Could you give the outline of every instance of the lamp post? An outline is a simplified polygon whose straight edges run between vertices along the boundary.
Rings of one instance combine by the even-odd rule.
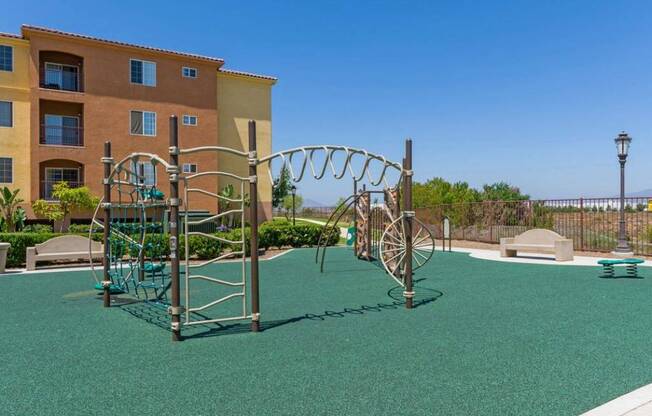
[[[625,165],[628,154],[629,147],[632,140],[625,132],[621,132],[614,140],[617,147],[617,153],[620,166],[620,214],[618,240],[617,246],[613,253],[614,254],[623,257],[632,256],[633,254],[628,242],[626,233],[625,212]]]
[[[295,203],[296,191],[297,189],[295,185],[292,185],[290,189],[292,197],[292,222],[294,226],[295,224]]]

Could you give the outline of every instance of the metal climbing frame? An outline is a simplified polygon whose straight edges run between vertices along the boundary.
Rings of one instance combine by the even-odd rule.
[[[385,205],[391,214],[393,221],[383,220],[384,231],[379,243],[379,259],[388,271],[405,288],[406,308],[412,308],[414,292],[412,287],[413,257],[413,232],[416,222],[412,208],[412,140],[406,140],[405,157],[402,164],[390,161],[383,156],[347,146],[319,145],[294,148],[258,158],[256,146],[256,123],[249,120],[249,144],[247,152],[216,146],[207,146],[181,150],[179,145],[177,116],[170,116],[169,163],[150,153],[133,153],[119,163],[144,157],[164,167],[169,176],[170,194],[166,204],[169,208],[170,282],[171,300],[169,310],[171,317],[172,340],[181,340],[181,326],[220,321],[251,319],[251,331],[258,331],[260,327],[258,250],[258,166],[265,168],[273,185],[272,162],[277,160],[288,167],[291,179],[296,183],[302,179],[309,168],[314,179],[322,179],[329,169],[335,179],[342,179],[348,172],[356,185],[365,178],[373,186],[384,184],[386,191]],[[198,235],[204,238],[213,238],[232,244],[241,244],[242,250],[234,254],[242,256],[242,279],[234,282],[199,273],[193,274],[193,270],[221,260],[223,255],[206,262],[194,265],[189,262],[188,237]],[[192,222],[188,217],[189,198],[195,193],[221,198],[217,193],[191,187],[193,179],[207,175],[216,176],[226,176],[240,182],[241,198],[228,200],[240,204],[238,209],[218,214],[204,220]],[[251,310],[247,312],[246,289],[245,233],[243,228],[241,241],[224,240],[215,236],[193,231],[188,228],[194,224],[215,220],[230,213],[240,213],[243,226],[245,215],[244,192],[247,181],[249,185],[249,219],[251,228],[250,247],[250,286]],[[179,155],[205,151],[218,153],[224,152],[241,157],[247,163],[249,176],[243,177],[227,172],[206,172],[184,176],[179,170]],[[189,287],[192,281],[197,279],[211,282],[220,285],[239,288],[240,291],[198,306],[191,306]],[[179,181],[184,182],[186,214],[184,227],[186,259],[186,284],[185,305],[181,306],[179,247],[179,208],[183,202],[179,197]],[[235,297],[242,297],[242,314],[238,316],[193,320],[191,314],[216,306]],[[104,216],[104,224],[111,224],[111,183],[114,172],[110,143],[105,146],[104,165],[104,200],[101,205]],[[104,227],[104,305],[110,306],[110,258],[109,245],[110,227]],[[389,170],[398,172],[403,197],[401,209],[398,203],[398,186],[390,186],[386,176]],[[389,250],[399,250],[402,255],[391,258],[397,262],[395,267],[387,267]],[[391,246],[390,239],[400,236],[401,246]],[[376,176],[372,175],[372,166],[378,166],[380,173]],[[356,173],[354,165],[356,160],[362,165]],[[294,164],[297,160],[299,167],[295,171]]]
[[[226,172],[213,171],[194,174],[183,177],[184,187],[184,200],[185,212],[184,217],[185,255],[185,319],[182,325],[191,325],[248,319],[252,317],[247,312],[246,287],[246,246],[245,223],[245,183],[249,183],[249,178],[242,177]],[[190,259],[190,236],[196,236],[216,240],[227,244],[239,246],[239,250],[226,253],[212,259],[197,264],[193,264]],[[228,210],[200,220],[191,221],[188,214],[191,206],[191,198],[192,194],[201,194],[226,202],[238,204],[238,208]],[[239,214],[241,223],[241,238],[237,241],[230,240],[211,234],[190,230],[192,226],[212,222],[233,214]],[[192,280],[202,280],[223,286],[237,289],[238,291],[216,299],[200,306],[191,306],[190,288]],[[199,188],[192,187],[192,180],[206,176],[218,178],[230,178],[240,183],[240,198],[230,198]],[[239,256],[241,260],[241,279],[237,281],[231,281],[218,278],[199,271],[206,266],[234,256]],[[193,319],[193,313],[198,313],[227,301],[238,297],[241,298],[242,311],[239,315],[216,318]],[[181,155],[205,151],[217,151],[214,149],[197,149],[180,150]]]

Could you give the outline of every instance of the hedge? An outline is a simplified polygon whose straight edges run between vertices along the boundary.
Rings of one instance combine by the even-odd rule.
[[[265,249],[274,248],[316,246],[323,226],[315,224],[300,224],[294,225],[286,221],[275,221],[262,224],[259,229],[259,247]],[[25,264],[26,248],[46,241],[52,238],[67,234],[55,233],[20,233],[0,233],[0,242],[6,242],[11,244],[7,259],[7,267],[18,267]],[[223,254],[226,250],[233,251],[241,251],[241,244],[231,243],[191,234],[189,242],[189,253],[192,258],[203,260],[211,259]],[[147,234],[145,244],[150,243],[164,253],[169,251],[169,236],[165,234]],[[235,241],[241,240],[241,229],[237,228],[231,231],[214,233],[215,235],[226,240]],[[339,229],[332,226],[327,236],[327,245],[337,244],[339,240]],[[246,254],[250,255],[250,228],[246,226],[245,230]],[[185,241],[182,235],[179,242],[181,259],[185,258]],[[88,236],[83,227],[77,227],[74,234]],[[93,240],[101,240],[101,234],[93,234]]]

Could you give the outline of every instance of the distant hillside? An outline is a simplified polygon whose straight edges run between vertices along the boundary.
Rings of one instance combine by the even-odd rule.
[[[305,207],[326,207],[331,205],[325,204],[321,202],[306,198],[305,200],[304,198],[303,205]]]
[[[651,197],[652,195],[652,189],[646,189],[644,190],[638,191],[636,192],[626,193],[626,196],[629,197]]]

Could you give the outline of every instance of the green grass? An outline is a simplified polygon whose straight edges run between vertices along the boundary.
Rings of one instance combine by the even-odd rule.
[[[171,343],[166,316],[161,310],[138,304],[102,309],[88,272],[67,272],[0,277],[0,304],[4,315],[0,323],[0,410],[10,415],[237,414],[456,415],[575,415],[652,381],[652,351],[650,347],[652,271],[642,268],[643,279],[600,279],[598,267],[544,266],[481,261],[458,253],[438,253],[417,275],[417,308],[411,311],[403,309],[401,291],[376,265],[354,260],[349,248],[329,248],[325,274],[317,273],[313,249],[301,249],[261,264],[261,302],[264,333],[248,333],[248,324],[197,328],[184,332],[192,337],[180,343]],[[216,298],[215,286],[200,283],[190,288],[198,303]],[[208,267],[227,279],[237,277],[238,263]]]

